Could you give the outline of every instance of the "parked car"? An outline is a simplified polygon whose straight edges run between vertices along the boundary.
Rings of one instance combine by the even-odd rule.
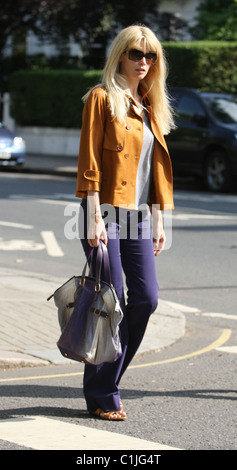
[[[0,166],[10,166],[21,165],[25,162],[26,148],[25,142],[22,137],[16,135],[12,132],[2,123],[0,123]]]
[[[199,92],[193,89],[176,87],[170,90],[172,100],[171,102],[176,114],[175,120],[177,128],[170,133],[166,138],[167,143],[171,156],[173,167],[174,175],[202,176],[208,190],[219,192],[228,189],[233,181],[236,181],[237,173],[237,96],[228,94],[205,92]]]

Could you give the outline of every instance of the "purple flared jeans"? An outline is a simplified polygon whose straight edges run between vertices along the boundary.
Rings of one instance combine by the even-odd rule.
[[[93,412],[99,407],[106,411],[120,410],[120,397],[119,384],[122,376],[133,358],[141,343],[150,317],[158,305],[158,286],[156,268],[152,237],[148,214],[141,214],[137,218],[137,211],[133,211],[116,209],[118,217],[107,224],[108,242],[108,249],[112,283],[117,293],[124,316],[120,326],[120,331],[123,355],[113,363],[104,363],[97,366],[85,364],[83,388],[88,410]],[[80,219],[85,230],[80,238],[86,257],[90,252],[91,248],[88,243],[86,235],[87,219],[87,203],[84,199],[81,204]],[[126,302],[124,292],[124,276],[126,284]]]

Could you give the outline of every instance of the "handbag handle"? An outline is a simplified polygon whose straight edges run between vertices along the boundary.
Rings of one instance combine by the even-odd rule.
[[[96,260],[96,281],[95,288],[96,292],[99,292],[101,287],[100,285],[101,275],[102,263],[104,267],[104,281],[108,283],[109,284],[111,284],[111,276],[109,260],[108,251],[106,245],[101,241],[100,240],[99,245],[96,249],[97,249]],[[95,248],[92,248],[90,252],[84,267],[79,284],[84,286],[87,266],[92,260],[92,258]]]
[[[92,248],[89,254],[85,264],[82,272],[81,279],[82,279],[84,280],[83,285],[85,281],[86,270],[90,263],[91,263],[92,259],[92,257],[94,249]]]
[[[108,283],[109,284],[111,284],[111,276],[109,259],[108,252],[106,245],[101,241],[100,242],[97,250],[96,267],[96,284],[100,286],[101,271],[102,265],[103,263],[104,269],[104,281]],[[97,291],[97,286],[96,289]]]

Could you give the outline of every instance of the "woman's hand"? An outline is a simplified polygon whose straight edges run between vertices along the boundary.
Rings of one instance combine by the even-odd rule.
[[[162,252],[164,248],[166,239],[165,232],[163,231],[158,237],[154,238],[153,239],[153,247],[155,256],[156,256]]]
[[[159,255],[163,250],[165,245],[166,238],[163,226],[162,214],[161,211],[153,207],[152,210],[153,233],[153,247],[155,256]]]
[[[87,195],[88,206],[89,226],[87,238],[88,238],[88,242],[91,247],[98,247],[101,239],[107,246],[108,242],[107,234],[104,222],[102,216],[100,208],[100,201],[99,192],[93,191],[89,191]]]
[[[90,220],[88,232],[88,242],[91,247],[98,247],[99,245],[99,241],[102,240],[106,245],[107,247],[108,242],[107,238],[107,234],[105,226],[103,219],[101,215],[94,215],[90,214]]]

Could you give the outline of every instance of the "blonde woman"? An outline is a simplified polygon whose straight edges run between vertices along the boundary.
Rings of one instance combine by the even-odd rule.
[[[123,420],[127,417],[120,398],[119,384],[122,376],[135,354],[143,338],[149,318],[158,305],[158,286],[154,256],[163,250],[165,242],[161,210],[173,208],[173,187],[171,162],[164,137],[173,126],[173,118],[166,91],[166,67],[161,45],[154,33],[148,27],[133,25],[122,30],[115,39],[111,47],[104,70],[102,83],[88,92],[85,98],[80,142],[76,196],[82,198],[81,206],[86,222],[85,236],[81,235],[81,241],[87,257],[93,247],[97,247],[101,239],[107,246],[109,254],[112,279],[124,313],[124,317],[120,325],[120,330],[123,354],[115,363],[96,366],[86,365],[84,373],[84,394],[89,412],[103,419],[116,420]],[[127,292],[125,303],[123,283],[123,272],[126,278]],[[150,214],[152,214],[152,234],[150,227]],[[114,215],[106,221],[108,213]]]

